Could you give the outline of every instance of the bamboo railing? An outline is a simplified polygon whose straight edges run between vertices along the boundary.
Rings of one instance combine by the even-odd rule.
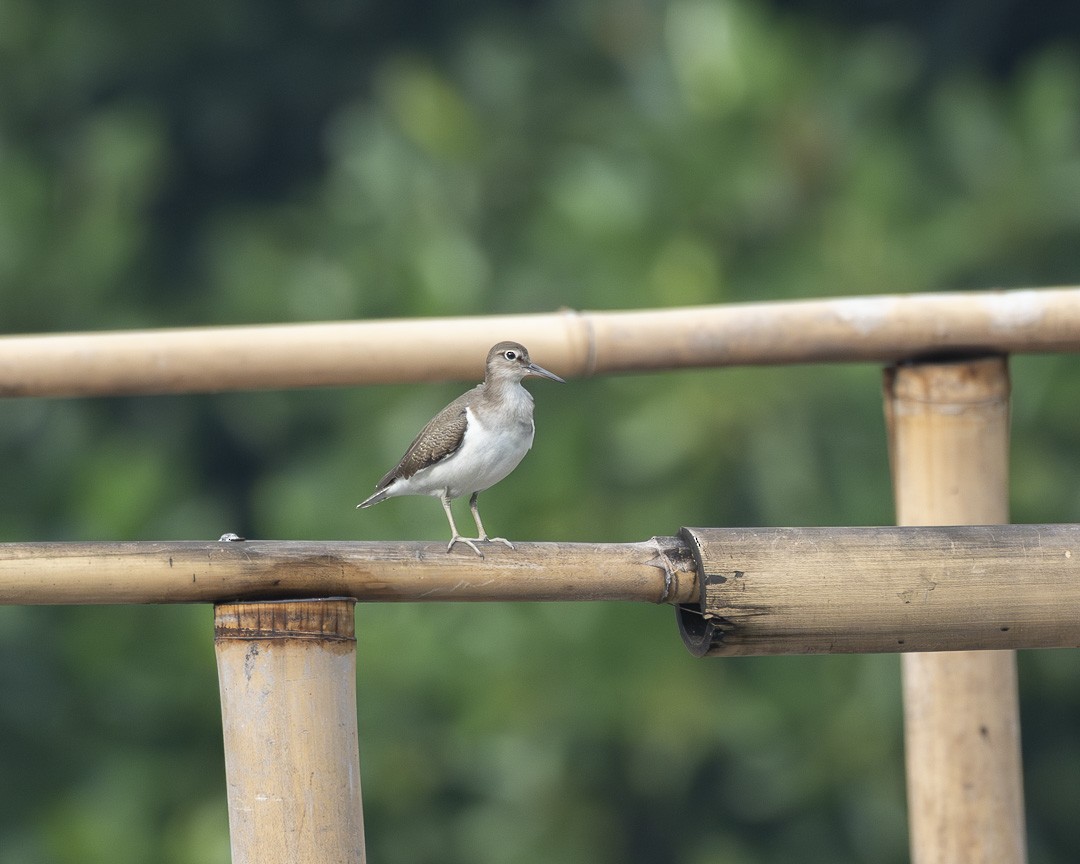
[[[443,542],[303,542],[277,541],[138,543],[0,543],[0,604],[56,604],[210,602],[243,599],[291,599],[343,595],[370,602],[625,600],[654,603],[689,602],[696,597],[696,582],[687,550],[674,538],[655,538],[647,542],[632,544],[515,543],[515,551],[496,543],[486,547],[483,560],[467,549],[448,552]]]
[[[362,602],[469,602],[620,601],[675,605],[687,647],[700,656],[899,652],[1068,647],[1080,644],[1080,524],[922,527],[808,528],[684,528],[680,535],[627,544],[517,543],[515,551],[494,544],[480,560],[470,551],[447,552],[442,542],[297,542],[291,541],[64,543],[0,543],[0,604],[112,604],[249,602],[343,596]]]
[[[500,339],[519,339],[547,367],[566,377],[709,366],[864,361],[888,363],[885,399],[898,520],[916,527],[828,529],[693,529],[635,544],[523,544],[477,556],[448,554],[442,544],[289,542],[0,544],[0,603],[108,603],[213,602],[225,735],[233,862],[364,861],[357,749],[352,605],[353,601],[624,600],[674,604],[686,646],[699,655],[865,651],[904,651],[904,689],[912,859],[917,864],[1018,864],[1025,860],[1015,663],[1008,649],[1080,645],[1077,618],[1080,525],[932,527],[944,523],[1006,523],[1007,353],[1080,352],[1080,288],[1038,290],[853,298],[676,309],[193,329],[0,337],[0,397],[96,396],[370,384],[480,377],[486,348]]]
[[[564,377],[702,367],[860,361],[893,362],[942,352],[1015,354],[1080,351],[1080,288],[885,296],[628,311],[565,311],[541,314],[63,334],[0,336],[0,396],[90,396],[209,392],[481,378],[486,351],[497,341],[510,338],[524,343],[541,363]]]

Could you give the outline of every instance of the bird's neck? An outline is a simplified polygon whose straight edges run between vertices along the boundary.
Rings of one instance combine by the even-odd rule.
[[[483,412],[521,420],[531,419],[533,404],[532,395],[521,385],[521,379],[495,377],[486,379],[481,388],[479,409]]]

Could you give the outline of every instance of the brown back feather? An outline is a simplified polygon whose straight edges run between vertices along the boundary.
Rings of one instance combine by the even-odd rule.
[[[481,395],[483,384],[456,399],[439,412],[417,435],[396,467],[386,474],[376,485],[376,491],[383,489],[395,479],[411,477],[418,471],[434,463],[456,451],[462,443],[467,425],[466,406]]]

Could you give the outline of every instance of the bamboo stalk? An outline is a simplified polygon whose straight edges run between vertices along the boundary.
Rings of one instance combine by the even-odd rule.
[[[0,396],[89,396],[243,390],[480,378],[487,349],[502,338],[522,341],[541,364],[566,377],[696,367],[847,361],[891,361],[932,352],[981,350],[999,352],[1075,352],[1080,350],[1080,288],[880,296],[629,311],[564,311],[543,314],[35,335],[0,336]]]
[[[629,600],[653,603],[684,602],[696,595],[695,574],[684,545],[670,537],[630,544],[517,543],[514,551],[495,543],[486,548],[483,560],[466,548],[448,553],[443,542],[320,542],[262,541],[220,542],[16,543],[0,544],[0,604],[165,603],[347,595],[366,601],[489,601]]]
[[[701,602],[679,608],[679,621],[685,644],[696,656],[727,656],[778,654],[956,651],[974,648],[1058,647],[1080,645],[1080,618],[1075,615],[1080,593],[1080,526],[1026,526],[859,528],[682,529],[699,565]]]
[[[222,708],[232,864],[341,864],[365,861],[358,749],[355,678],[354,602],[350,599],[327,599],[222,604],[215,608],[215,643]]]
[[[683,529],[684,540],[664,536],[641,544],[519,544],[515,551],[493,546],[483,561],[470,553],[447,553],[442,543],[327,543],[321,542],[0,544],[0,602],[12,604],[209,602],[337,595],[370,602],[547,601],[614,600],[692,605],[680,611],[688,646],[698,655],[922,651],[1080,646],[1080,525],[999,525],[946,527]]]
[[[905,655],[902,662],[910,836],[913,864],[1020,864],[1026,860],[1015,655],[1011,651]],[[886,408],[898,522],[917,525],[1008,521],[1008,371],[1004,357],[962,362],[915,364],[889,370],[886,376]],[[973,591],[968,601],[973,615],[983,599]]]

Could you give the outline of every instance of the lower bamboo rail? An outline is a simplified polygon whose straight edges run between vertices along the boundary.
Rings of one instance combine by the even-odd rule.
[[[367,602],[524,601],[614,600],[676,604],[687,647],[698,655],[936,651],[990,648],[1076,647],[1080,638],[1080,524],[937,527],[684,529],[681,537],[661,537],[635,544],[520,543],[515,551],[493,546],[483,558],[446,550],[442,543],[245,541],[233,543],[0,543],[0,604],[172,603],[344,596]]]
[[[1080,525],[999,525],[958,527],[684,529],[700,567],[702,594],[700,605],[680,608],[680,625],[688,648],[697,655],[906,652],[1080,646],[1080,546]]]
[[[342,596],[370,602],[417,601],[549,601],[622,600],[652,603],[685,602],[696,596],[696,579],[687,549],[674,537],[624,544],[518,543],[514,551],[496,543],[485,546],[483,560],[466,548],[447,552],[445,542],[310,542],[276,541],[207,542],[0,543],[0,604],[122,604],[212,602],[245,599],[275,599]]]

